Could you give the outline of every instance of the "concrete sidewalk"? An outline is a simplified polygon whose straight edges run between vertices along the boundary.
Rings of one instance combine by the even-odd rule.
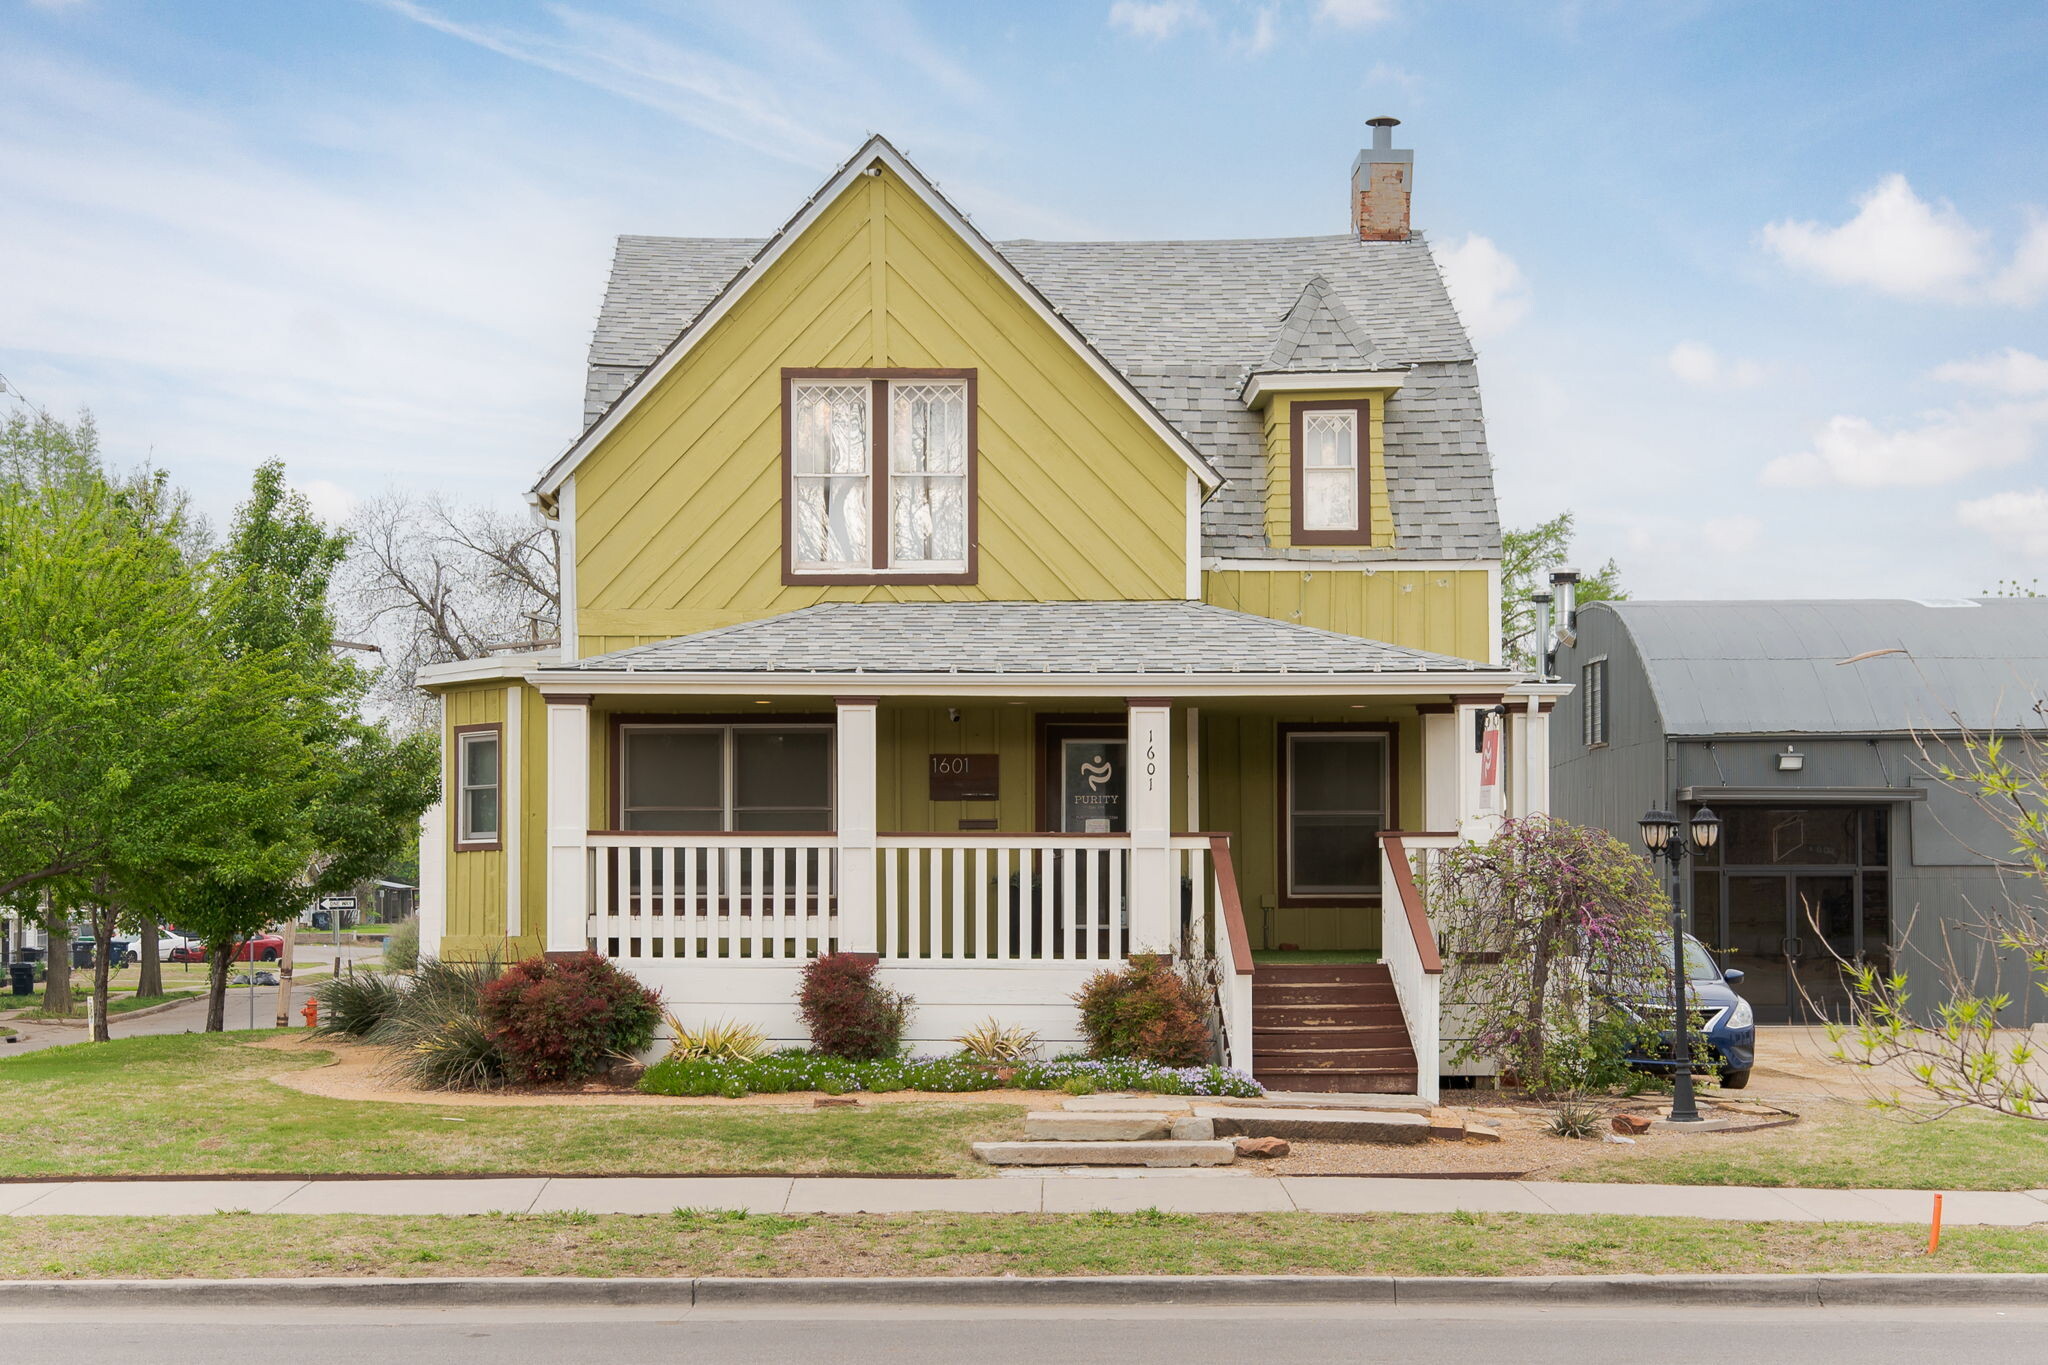
[[[682,1208],[796,1214],[953,1212],[1002,1213],[1160,1210],[1185,1213],[1312,1212],[1603,1214],[1811,1223],[1927,1223],[1932,1210],[1931,1191],[1841,1190],[1357,1177],[1254,1177],[1162,1173],[1142,1175],[1034,1175],[962,1180],[761,1177],[637,1177],[366,1180],[139,1180],[0,1184],[0,1216],[174,1216],[227,1211],[288,1214],[447,1215],[540,1212],[659,1214]],[[1945,1194],[1944,1224],[2014,1226],[2048,1223],[2048,1190],[2027,1192],[1962,1192]]]

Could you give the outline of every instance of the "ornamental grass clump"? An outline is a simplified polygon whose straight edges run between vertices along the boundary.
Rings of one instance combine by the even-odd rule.
[[[479,1000],[481,1020],[503,1053],[507,1078],[522,1083],[551,1083],[589,1079],[621,1060],[629,1060],[650,1046],[662,1014],[659,997],[598,954],[586,952],[557,959],[536,956],[514,964],[484,989]]]
[[[1097,972],[1073,998],[1080,1008],[1082,1030],[1089,1041],[1089,1054],[1097,1059],[1136,1058],[1169,1067],[1189,1067],[1206,1061],[1212,1053],[1211,1041],[1196,998],[1183,979],[1160,957],[1135,957],[1124,969]]]
[[[392,1014],[366,1037],[368,1041],[391,1049],[383,1069],[421,1088],[453,1090],[494,1089],[505,1084],[506,1060],[479,1013],[482,991],[501,974],[501,966],[495,958],[466,962],[426,958],[400,992]]]
[[[714,1021],[694,1028],[684,1025],[672,1014],[666,1014],[663,1018],[671,1033],[671,1043],[667,1056],[684,1060],[749,1061],[761,1057],[767,1050],[767,1036],[760,1027],[727,1020]]]
[[[316,1031],[317,1036],[336,1036],[367,1039],[385,1025],[399,1009],[404,992],[398,979],[384,974],[366,972],[333,978],[318,985],[313,993],[325,1020]]]
[[[827,1056],[857,1060],[876,1060],[893,1056],[900,1048],[914,1002],[909,996],[881,986],[876,980],[876,963],[869,957],[847,953],[822,954],[805,966],[797,999],[800,1013],[810,1033],[813,1051]]]
[[[956,1039],[965,1057],[980,1064],[994,1066],[1014,1066],[1030,1061],[1036,1054],[1039,1044],[1038,1033],[1021,1026],[1004,1026],[991,1017]]]

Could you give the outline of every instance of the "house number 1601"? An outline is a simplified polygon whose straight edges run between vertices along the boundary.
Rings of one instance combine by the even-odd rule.
[[[1154,790],[1156,785],[1154,780],[1157,770],[1156,758],[1157,754],[1155,741],[1148,740],[1146,756],[1147,791]]]

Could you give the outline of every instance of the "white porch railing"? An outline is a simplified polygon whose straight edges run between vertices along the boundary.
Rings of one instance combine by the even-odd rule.
[[[1461,841],[1456,834],[1388,833],[1381,835],[1383,904],[1382,923],[1382,954],[1400,1002],[1417,1063],[1419,1096],[1434,1104],[1439,1096],[1442,961],[1436,933],[1429,919],[1423,889],[1435,858]]]
[[[601,955],[626,961],[680,961],[718,959],[798,960],[831,951],[837,936],[838,849],[832,835],[667,834],[593,833],[589,836],[589,938]]]

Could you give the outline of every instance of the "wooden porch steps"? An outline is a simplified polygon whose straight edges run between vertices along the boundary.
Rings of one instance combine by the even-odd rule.
[[[1253,982],[1253,1075],[1271,1091],[1414,1094],[1418,1081],[1418,1064],[1388,969],[1382,964],[1260,964]]]

